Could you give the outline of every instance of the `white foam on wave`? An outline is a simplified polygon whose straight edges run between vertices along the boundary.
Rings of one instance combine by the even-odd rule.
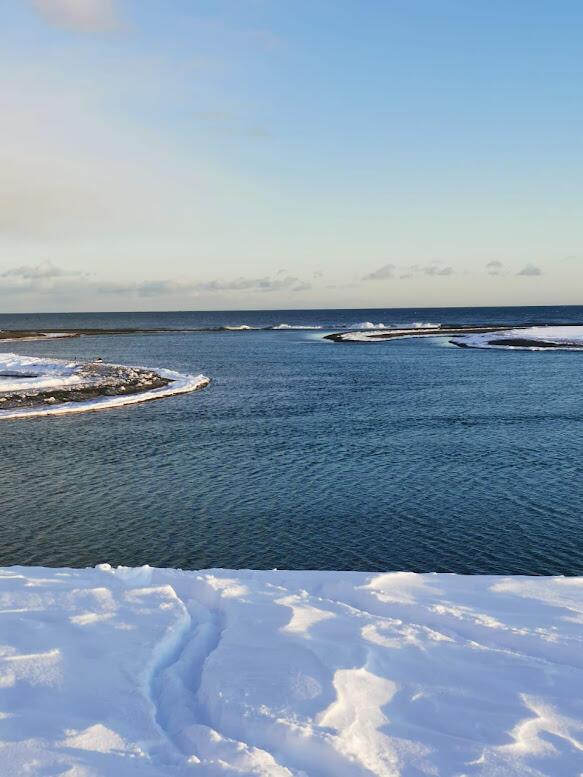
[[[389,329],[393,330],[410,329],[430,329],[439,328],[442,324],[426,322],[415,322],[400,324],[385,324],[381,322],[375,324],[375,323],[368,321],[364,321],[353,325],[348,328],[358,330],[384,330]]]
[[[324,327],[317,325],[291,325],[284,323],[272,326],[271,329],[274,330],[319,330]]]
[[[81,363],[50,359],[42,359],[9,353],[0,355],[0,397],[3,392],[46,392],[78,388],[82,386],[92,387],[91,382],[86,373],[80,373]],[[33,406],[0,410],[0,420],[85,412],[112,408],[139,403],[194,391],[207,386],[210,381],[204,374],[188,375],[157,367],[156,374],[170,381],[167,385],[132,394],[105,396],[78,402],[65,402],[53,405]],[[96,377],[93,386],[99,388],[99,381]]]
[[[381,330],[386,328],[384,323],[380,323],[376,324],[370,321],[361,322],[356,324],[349,328],[352,329],[365,330]]]

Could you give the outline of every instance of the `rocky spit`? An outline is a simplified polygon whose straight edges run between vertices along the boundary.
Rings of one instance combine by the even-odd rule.
[[[84,402],[101,397],[122,396],[139,393],[167,386],[171,381],[151,370],[104,363],[97,361],[77,364],[74,371],[79,380],[74,385],[51,388],[27,388],[24,392],[13,388],[8,391],[0,391],[0,410],[9,410],[46,405],[54,405],[71,402]],[[19,380],[28,381],[39,376],[31,372],[25,373],[7,373],[1,372],[0,377],[11,378],[11,386]]]

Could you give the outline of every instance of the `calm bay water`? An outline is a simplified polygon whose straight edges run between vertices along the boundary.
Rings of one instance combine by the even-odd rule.
[[[471,573],[583,574],[583,352],[471,351],[448,346],[445,339],[415,339],[363,345],[343,345],[322,341],[322,334],[359,323],[583,323],[583,307],[344,311],[304,311],[0,316],[0,328],[123,327],[182,327],[198,329],[226,326],[320,325],[321,331],[180,332],[3,344],[2,350],[66,358],[78,357],[204,373],[214,380],[204,392],[99,413],[0,423],[0,564],[91,565],[101,562],[171,566],[445,571]]]

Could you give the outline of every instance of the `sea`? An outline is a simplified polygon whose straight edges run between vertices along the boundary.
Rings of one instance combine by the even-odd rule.
[[[318,569],[513,574],[583,575],[583,352],[458,349],[441,336],[360,344],[335,343],[323,339],[324,334],[372,325],[583,323],[582,307],[553,307],[247,311],[0,315],[0,329],[114,328],[181,329],[175,331],[0,344],[2,351],[69,359],[94,359],[208,375],[213,382],[206,390],[153,402],[85,414],[0,422],[0,564],[85,567],[101,563],[186,568]],[[243,325],[251,330],[225,331]]]

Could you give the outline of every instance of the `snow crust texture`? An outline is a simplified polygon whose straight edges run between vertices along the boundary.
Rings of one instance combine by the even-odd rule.
[[[448,575],[225,571],[190,572],[102,567],[86,570],[7,568],[0,570],[0,774],[4,777],[38,776],[99,777],[199,776],[346,777],[445,775],[525,777],[580,775],[583,769],[583,578],[467,577]]]

